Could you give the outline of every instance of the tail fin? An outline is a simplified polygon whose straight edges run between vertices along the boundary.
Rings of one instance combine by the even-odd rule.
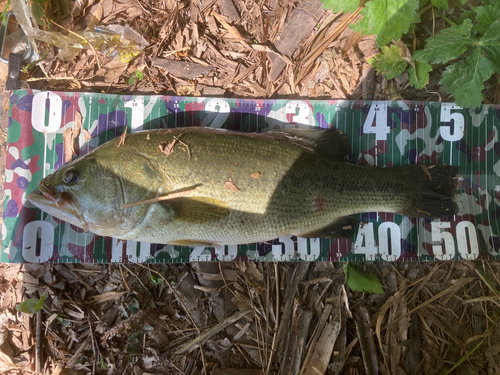
[[[458,176],[459,168],[455,166],[441,165],[433,165],[429,166],[423,165],[410,165],[403,168],[411,168],[413,173],[413,178],[415,185],[415,189],[410,200],[410,204],[404,212],[401,212],[406,216],[430,218],[435,218],[457,214],[458,207],[454,200],[455,198],[455,190],[458,184]]]

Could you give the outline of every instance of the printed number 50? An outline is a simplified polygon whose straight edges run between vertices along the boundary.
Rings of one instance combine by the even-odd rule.
[[[435,257],[440,260],[451,260],[455,255],[455,243],[453,235],[449,232],[443,230],[451,227],[450,222],[431,222],[431,229],[432,241],[439,244],[433,246],[433,252]],[[470,221],[462,221],[456,225],[457,244],[459,255],[464,259],[472,260],[475,259],[479,256],[479,246],[478,239],[475,227]]]

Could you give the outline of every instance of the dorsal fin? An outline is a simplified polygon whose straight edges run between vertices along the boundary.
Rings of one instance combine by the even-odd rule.
[[[289,138],[300,141],[305,147],[309,147],[319,154],[338,159],[343,159],[351,150],[350,140],[346,133],[336,128],[322,129],[317,128],[307,129],[294,129],[275,130],[269,131],[270,135],[283,135]]]

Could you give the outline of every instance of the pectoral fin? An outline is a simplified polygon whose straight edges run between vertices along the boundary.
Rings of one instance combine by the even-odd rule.
[[[357,219],[355,215],[350,215],[338,219],[331,224],[323,228],[309,233],[297,235],[300,237],[305,238],[349,238],[353,236],[356,222]]]
[[[205,197],[183,197],[170,200],[166,203],[173,209],[174,213],[173,219],[177,221],[196,224],[202,224],[219,221],[221,219],[228,216],[230,213],[230,209],[226,203],[217,199]]]

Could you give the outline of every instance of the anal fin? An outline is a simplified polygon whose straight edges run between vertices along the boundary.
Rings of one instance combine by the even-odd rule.
[[[354,234],[355,226],[357,219],[355,215],[351,215],[347,216],[341,217],[331,224],[325,227],[318,230],[312,232],[298,235],[299,237],[306,238],[351,238]]]

